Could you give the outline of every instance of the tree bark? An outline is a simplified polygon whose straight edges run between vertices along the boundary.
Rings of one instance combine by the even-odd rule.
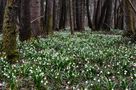
[[[14,5],[14,0],[7,0],[7,3],[4,16],[3,31],[3,50],[6,54],[7,59],[9,63],[16,63],[19,57],[17,48],[16,44],[17,46],[17,40],[16,42],[17,34],[15,20],[15,11],[16,13]]]
[[[20,41],[22,41],[29,40],[31,37],[31,31],[30,18],[30,0],[21,0],[21,15],[20,28],[19,32],[20,31],[19,33],[19,37]]]
[[[72,36],[74,33],[74,24],[73,19],[74,21],[73,14],[73,5],[72,0],[69,0],[69,9],[70,7],[69,11],[70,21],[70,29]]]
[[[30,4],[31,3],[30,9],[31,11],[31,21],[33,21],[34,20],[36,21],[32,22],[31,22],[32,34],[35,38],[36,37],[40,35],[41,34],[41,30],[40,23],[40,21],[41,23],[40,18],[39,19],[35,20],[36,18],[40,17],[41,15],[41,11],[40,13],[41,9],[41,5],[40,7],[41,3],[39,2],[42,0],[31,0]]]
[[[53,33],[53,2],[55,1],[51,0],[47,0],[46,4],[47,6],[46,5],[47,8],[46,13],[46,17],[45,17],[46,19],[45,24],[46,22],[45,29],[45,35],[52,35]]]
[[[4,12],[7,0],[0,0],[0,33],[2,33],[2,29],[4,16]]]

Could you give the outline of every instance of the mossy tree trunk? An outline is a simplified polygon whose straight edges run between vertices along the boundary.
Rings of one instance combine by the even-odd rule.
[[[19,55],[18,54],[17,45],[16,47],[17,43],[16,39],[17,35],[16,29],[15,18],[15,11],[14,11],[15,9],[14,4],[14,0],[7,0],[7,3],[4,16],[3,31],[3,50],[7,58],[7,61],[12,64],[12,63],[16,63],[18,59]]]

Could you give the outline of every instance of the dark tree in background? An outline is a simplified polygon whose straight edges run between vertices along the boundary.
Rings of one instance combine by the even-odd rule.
[[[73,5],[72,0],[69,0],[69,10],[70,22],[70,29],[72,36],[74,33],[74,22],[73,19],[74,21],[73,14]]]
[[[31,37],[31,28],[30,15],[30,0],[21,0],[21,8],[20,12],[21,10],[20,15],[20,27],[19,32],[20,30],[19,34],[19,38],[21,42],[22,41],[29,40]]]
[[[32,31],[32,35],[35,37],[39,36],[41,33],[41,26],[40,28],[41,24],[40,25],[41,22],[39,18],[41,15],[41,0],[30,0],[30,11],[31,15],[30,13],[31,17],[30,16],[31,20],[31,25]]]
[[[46,9],[46,15],[45,19],[46,17],[45,22],[45,35],[52,35],[53,33],[53,2],[55,1],[51,0],[46,0],[46,6],[47,4]]]
[[[4,16],[4,12],[7,0],[0,0],[0,34],[2,32],[3,20]]]
[[[85,12],[85,0],[76,0],[76,21],[77,29],[76,27],[77,31],[84,31],[84,26]]]

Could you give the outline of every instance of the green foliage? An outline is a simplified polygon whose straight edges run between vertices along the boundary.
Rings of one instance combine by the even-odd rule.
[[[27,81],[25,85],[26,86],[30,84],[34,85],[36,89],[40,90],[41,89],[71,89],[75,90],[80,89],[91,90],[125,90],[130,89],[135,90],[136,86],[136,45],[127,43],[127,44],[122,42],[121,36],[114,35],[94,34],[89,33],[91,32],[78,33],[74,36],[69,35],[63,32],[59,33],[56,33],[55,35],[45,39],[43,38],[38,39],[40,40],[33,40],[29,42],[18,43],[18,49],[20,50],[20,54],[21,58],[20,63],[13,65],[12,66],[7,63],[4,58],[0,58],[0,68],[2,71],[0,75],[1,80],[8,83],[9,84],[15,87],[21,86],[23,87],[22,83],[18,83],[21,81],[19,80],[23,80],[27,79]]]

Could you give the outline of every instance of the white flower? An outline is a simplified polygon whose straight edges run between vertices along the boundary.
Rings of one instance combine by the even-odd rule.
[[[133,79],[132,75],[130,78]]]
[[[133,66],[136,67],[136,63],[134,63]]]
[[[104,71],[100,71],[101,75],[103,72]]]
[[[125,90],[129,90],[127,87]]]
[[[92,86],[93,86],[92,82],[91,85]]]
[[[136,77],[136,74],[134,74],[134,77]]]
[[[110,65],[107,66],[110,67]]]
[[[113,79],[115,79],[115,76],[112,76]]]
[[[87,84],[88,82],[89,81],[84,82]]]
[[[108,80],[111,81],[111,79]]]
[[[70,84],[69,80],[67,83]]]
[[[45,80],[48,78],[44,77],[44,81]]]
[[[107,73],[108,74],[110,74],[109,70]]]
[[[45,81],[44,85],[46,86],[47,84]]]
[[[77,87],[73,87],[73,90],[77,89],[75,88]]]
[[[66,85],[66,89],[69,89],[68,85],[67,87]]]
[[[43,80],[41,80],[41,83],[43,83]]]

